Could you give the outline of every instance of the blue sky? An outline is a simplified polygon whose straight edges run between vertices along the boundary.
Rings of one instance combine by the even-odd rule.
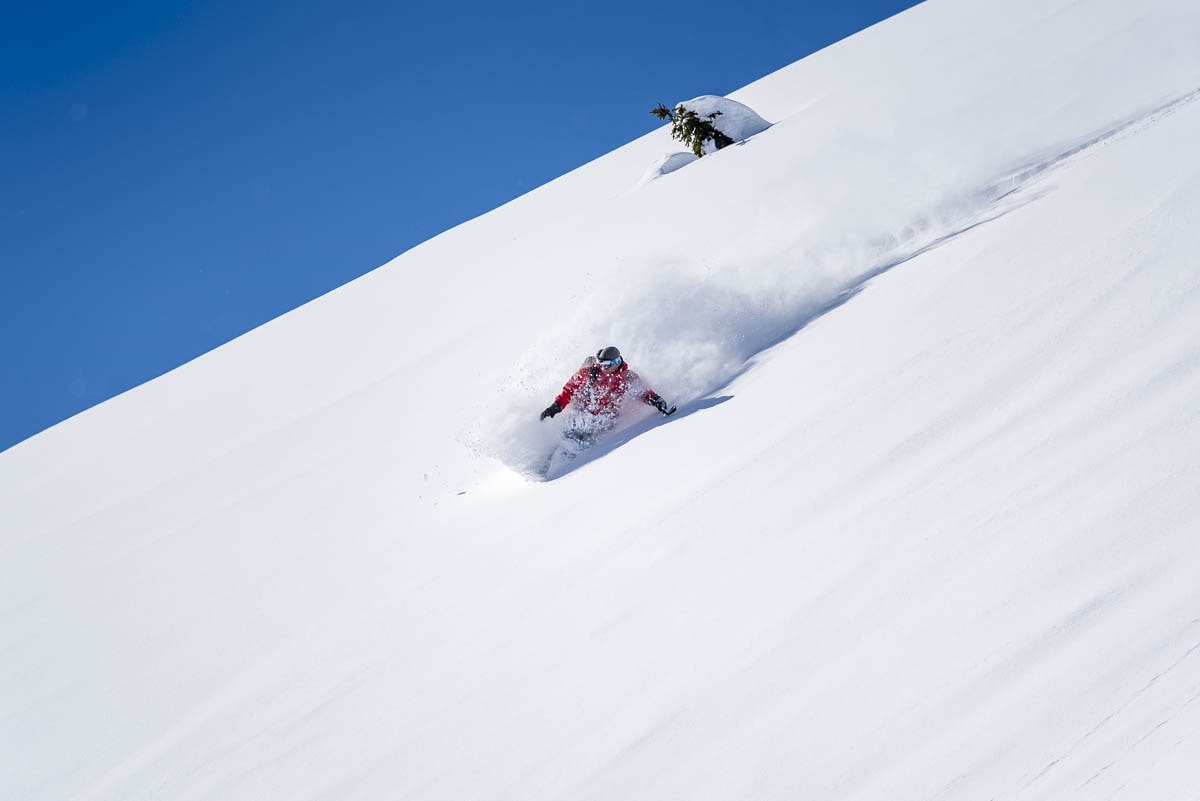
[[[905,0],[823,3],[753,0],[740,4],[571,3],[455,4],[298,0],[271,2],[54,2],[7,9],[0,31],[0,358],[5,372],[0,400],[0,450],[171,369],[388,261],[397,254],[630,141],[661,124],[647,113],[652,106],[703,94],[724,94],[914,4]],[[486,139],[464,120],[490,120]],[[682,59],[684,49],[705,55]]]

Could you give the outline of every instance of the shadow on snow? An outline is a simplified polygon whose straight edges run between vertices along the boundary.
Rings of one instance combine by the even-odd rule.
[[[675,413],[667,418],[657,415],[635,422],[625,427],[616,429],[579,454],[572,460],[556,471],[547,473],[543,478],[547,481],[552,481],[562,477],[607,454],[657,427],[680,420],[698,412],[715,407],[732,399],[733,395],[722,395],[695,400],[681,405]]]

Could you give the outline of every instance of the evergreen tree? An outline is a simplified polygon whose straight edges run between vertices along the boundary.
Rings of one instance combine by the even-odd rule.
[[[704,143],[711,140],[718,150],[734,143],[734,140],[716,128],[713,121],[723,112],[715,111],[702,118],[696,111],[685,108],[681,103],[674,109],[670,109],[660,102],[650,113],[664,120],[670,120],[672,127],[671,136],[690,148],[697,157],[703,156]]]

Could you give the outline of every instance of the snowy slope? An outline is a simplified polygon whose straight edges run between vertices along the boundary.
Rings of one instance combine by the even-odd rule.
[[[674,145],[662,129],[403,255],[381,269],[174,372],[0,453],[0,799],[908,799],[1195,799],[1200,791],[1200,548],[1200,225],[1200,12],[1191,1],[929,2],[734,93],[773,127],[641,187],[639,177]],[[575,471],[548,483],[528,475],[557,434],[535,418],[586,353],[613,343],[681,412],[664,426],[647,416]]]

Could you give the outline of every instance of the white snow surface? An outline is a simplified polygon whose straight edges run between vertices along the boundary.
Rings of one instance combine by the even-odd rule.
[[[637,177],[670,143],[663,128],[402,255],[387,265],[179,369],[0,453],[0,799],[40,799],[573,799],[1109,799],[1194,801],[1200,794],[1200,165],[1200,9],[1193,0],[932,0],[732,93],[775,124],[761,134],[636,189]],[[585,355],[612,343],[680,412],[668,421],[633,408],[628,428],[558,480],[535,477],[560,422],[536,419]]]
[[[699,159],[694,153],[681,151],[663,154],[646,172],[639,182],[639,186],[675,171]]]
[[[713,121],[714,127],[736,141],[744,140],[769,128],[769,123],[747,105],[732,99],[716,95],[703,95],[678,104],[696,113],[703,118],[715,113],[719,115]],[[710,141],[705,147],[705,154],[717,151]]]

